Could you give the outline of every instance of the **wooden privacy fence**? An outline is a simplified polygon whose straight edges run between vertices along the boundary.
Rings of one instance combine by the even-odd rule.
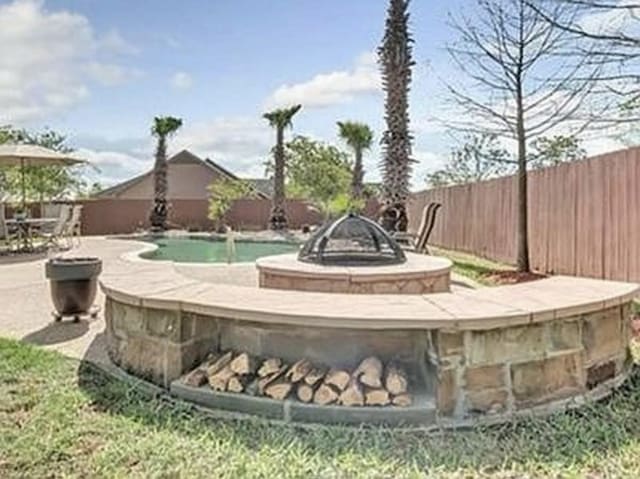
[[[83,235],[98,235],[127,234],[149,227],[148,218],[151,205],[151,200],[121,199],[106,198],[83,200],[82,231]],[[242,199],[235,201],[227,215],[227,223],[237,230],[262,230],[267,229],[272,204],[270,200],[260,199]],[[215,226],[208,218],[208,200],[171,199],[170,203],[169,222],[174,227],[197,231],[209,231]],[[323,219],[322,215],[305,201],[299,200],[286,200],[286,209],[290,229],[298,229],[305,225],[313,225],[321,223]],[[376,200],[369,200],[365,213],[373,217],[378,207]]]
[[[535,171],[529,173],[529,239],[531,267],[536,270],[549,273],[575,275],[629,281],[640,281],[640,146],[580,161]],[[432,200],[443,203],[430,242],[438,246],[467,252],[508,263],[514,263],[516,256],[517,194],[517,177],[511,176],[477,183],[422,191],[413,195],[409,208],[411,228],[416,230],[422,208]]]

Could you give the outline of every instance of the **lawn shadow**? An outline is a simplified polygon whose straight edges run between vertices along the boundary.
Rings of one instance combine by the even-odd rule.
[[[141,389],[131,382],[117,379],[87,361],[83,361],[78,372],[78,385],[91,397],[93,409],[113,415],[122,415],[149,426],[153,430],[169,431],[184,438],[206,437],[209,441],[213,430],[217,442],[226,441],[251,451],[274,450],[288,451],[294,446],[327,463],[335,463],[336,458],[356,455],[391,462],[399,467],[417,467],[425,471],[435,467],[449,471],[465,468],[481,471],[499,470],[507,464],[524,467],[533,463],[541,467],[570,468],[599,459],[606,460],[607,456],[640,439],[640,395],[636,392],[640,387],[640,371],[636,368],[627,383],[603,401],[586,405],[579,409],[554,414],[550,417],[518,419],[501,425],[435,433],[395,430],[377,427],[304,427],[271,423],[265,420],[214,419],[186,403],[174,400],[155,388]]]
[[[63,343],[73,340],[82,336],[89,331],[89,323],[85,320],[81,320],[77,322],[69,321],[51,322],[41,329],[28,334],[20,340],[29,343],[43,346]]]

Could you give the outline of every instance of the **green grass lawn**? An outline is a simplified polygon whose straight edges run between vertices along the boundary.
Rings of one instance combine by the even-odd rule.
[[[496,281],[492,281],[491,277],[495,272],[504,271],[513,271],[513,267],[469,254],[435,247],[429,247],[433,255],[445,257],[449,259],[453,262],[453,271],[458,274],[465,276],[481,284],[489,286],[494,285]]]
[[[543,276],[534,273],[524,274],[517,274],[513,266],[461,252],[434,247],[429,247],[433,255],[445,257],[449,259],[453,262],[453,272],[466,277],[482,285],[491,286],[513,283],[519,281],[537,279]]]
[[[162,397],[153,398],[136,391],[127,383],[113,379],[91,366],[28,345],[0,339],[0,477],[199,477],[216,478],[369,477],[390,478],[413,477],[489,478],[588,477],[640,477],[640,375],[635,375],[629,383],[609,400],[573,412],[558,414],[546,419],[528,419],[497,427],[429,435],[423,433],[368,429],[318,428],[312,430],[269,424],[263,421],[239,422],[210,419],[185,405],[177,405]]]

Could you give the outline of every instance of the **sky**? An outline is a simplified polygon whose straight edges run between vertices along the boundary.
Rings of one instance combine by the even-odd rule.
[[[202,157],[208,157],[243,177],[261,177],[275,136],[261,115],[271,108],[301,103],[304,109],[295,117],[292,134],[301,134],[338,145],[336,121],[354,120],[369,123],[378,141],[383,130],[383,98],[375,52],[383,33],[387,0],[146,0],[0,0],[0,123],[39,130],[48,126],[68,136],[70,145],[99,169],[93,175],[106,187],[152,168],[154,142],[149,132],[154,116],[169,115],[181,117],[185,125],[170,142],[170,154],[185,148]],[[414,58],[416,62],[410,102],[411,128],[415,135],[413,189],[425,186],[425,174],[445,162],[452,142],[435,120],[447,114],[443,80],[456,74],[444,48],[454,35],[447,23],[448,13],[471,7],[473,0],[414,0],[411,5],[411,28],[415,37]],[[366,181],[379,181],[380,150],[377,144],[365,157]],[[585,145],[590,155],[622,147],[611,138],[598,138]]]

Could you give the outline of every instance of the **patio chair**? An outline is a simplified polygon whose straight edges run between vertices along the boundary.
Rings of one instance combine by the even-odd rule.
[[[6,249],[11,249],[13,243],[15,239],[15,235],[10,229],[6,222],[5,211],[5,205],[0,202],[0,241],[2,241],[7,248]],[[5,250],[3,247],[2,250]]]
[[[70,246],[73,246],[73,239],[78,237],[78,244],[79,242],[79,238],[81,235],[81,229],[82,205],[73,205],[71,212],[71,216],[69,220],[63,233],[66,239],[70,242]]]
[[[435,225],[436,216],[438,211],[442,205],[436,202],[431,202],[423,209],[421,222],[416,235],[413,241],[412,247],[416,253],[425,254],[430,254],[428,247],[428,241]]]
[[[71,220],[71,206],[66,204],[60,206],[58,220],[50,231],[41,231],[40,234],[45,238],[45,245],[60,248],[64,247],[63,243],[65,240],[65,233]]]

